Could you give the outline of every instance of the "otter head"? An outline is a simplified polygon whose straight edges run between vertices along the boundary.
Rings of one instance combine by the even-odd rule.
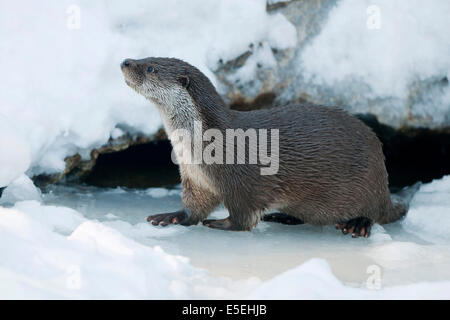
[[[190,85],[190,75],[195,68],[188,64],[180,60],[172,58],[154,58],[152,57],[138,60],[126,59],[122,62],[121,67],[126,83],[137,92],[156,104],[160,106],[165,106],[177,104],[181,101],[185,101],[189,96],[188,89]]]
[[[173,58],[159,58],[152,57],[138,60],[127,59],[122,62],[121,67],[126,82],[129,86],[155,104],[162,116],[166,130],[170,132],[172,128],[187,127],[192,125],[193,121],[202,118],[209,118],[209,124],[216,126],[214,119],[218,119],[225,116],[228,109],[210,81],[202,72],[195,67],[181,60]]]

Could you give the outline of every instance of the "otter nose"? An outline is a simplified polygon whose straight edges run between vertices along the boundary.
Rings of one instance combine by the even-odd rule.
[[[130,59],[125,59],[121,64],[121,68],[129,67],[131,64],[132,60]]]

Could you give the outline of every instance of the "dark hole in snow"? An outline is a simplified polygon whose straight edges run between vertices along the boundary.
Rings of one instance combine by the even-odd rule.
[[[426,129],[405,129],[397,130],[393,128],[379,123],[373,115],[358,115],[365,123],[371,127],[382,141],[391,190],[396,191],[405,186],[411,185],[417,181],[428,182],[441,177],[450,173],[450,133],[441,131]],[[119,152],[100,155],[95,166],[90,174],[84,179],[85,183],[101,187],[114,187],[121,186],[133,188],[141,188],[170,186],[180,183],[178,167],[171,160],[171,145],[169,141],[157,141],[150,143],[136,145]]]
[[[450,174],[450,132],[420,128],[408,128],[397,130],[393,128],[379,123],[376,117],[372,115],[356,115],[373,129],[383,144],[383,150],[386,160],[386,165],[389,176],[389,182],[391,191],[395,191],[405,186],[411,185],[417,181],[428,182],[446,175]]]
[[[132,146],[125,150],[119,152],[102,154],[99,156],[93,169],[83,180],[86,184],[102,187],[120,187],[138,188],[161,187],[172,186],[180,183],[178,166],[173,163],[171,159],[171,145],[168,140],[164,140]]]

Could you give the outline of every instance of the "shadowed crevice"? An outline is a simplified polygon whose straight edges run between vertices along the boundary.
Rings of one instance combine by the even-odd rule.
[[[392,127],[379,123],[377,119],[374,115],[356,115],[364,122],[373,129],[383,144],[383,150],[386,160],[386,165],[389,176],[389,182],[391,191],[395,191],[405,186],[411,185],[418,181],[426,183],[449,174],[450,174],[450,134],[449,130],[434,130],[423,128],[404,128],[397,130]]]
[[[172,186],[180,183],[178,166],[173,163],[171,159],[171,145],[168,140],[164,140],[132,146],[125,150],[113,153],[101,154],[98,158],[95,165],[92,170],[86,177],[82,179],[84,183],[100,187],[120,187],[138,188],[161,187]]]

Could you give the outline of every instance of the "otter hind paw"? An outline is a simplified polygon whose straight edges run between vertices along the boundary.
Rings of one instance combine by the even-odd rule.
[[[295,225],[304,224],[304,221],[300,219],[290,215],[282,213],[270,213],[272,214],[268,214],[264,215],[262,220],[268,222],[273,222],[290,225]]]
[[[339,229],[345,234],[351,233],[353,238],[362,237],[368,238],[370,235],[371,228],[373,224],[372,220],[370,218],[364,217],[356,217],[358,218],[351,219],[347,221],[339,223],[336,224],[336,229]]]

